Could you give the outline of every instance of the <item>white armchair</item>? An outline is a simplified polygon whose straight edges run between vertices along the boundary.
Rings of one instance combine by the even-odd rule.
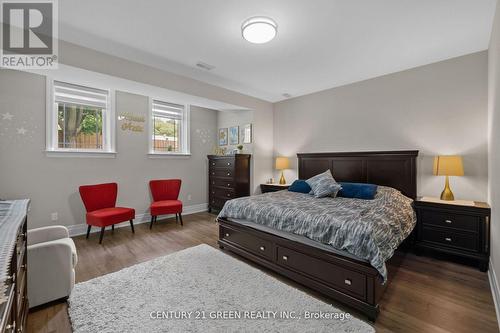
[[[68,297],[73,289],[75,282],[75,269],[77,262],[77,254],[75,245],[73,241],[69,236],[68,229],[63,226],[52,226],[28,230],[27,240],[28,244],[28,295],[30,308],[56,300]]]

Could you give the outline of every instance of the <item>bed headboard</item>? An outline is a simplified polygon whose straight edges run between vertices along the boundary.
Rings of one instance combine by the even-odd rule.
[[[330,169],[336,181],[370,183],[392,187],[399,190],[408,197],[415,199],[417,191],[416,170],[416,159],[418,155],[418,150],[411,150],[407,151],[384,151],[350,152],[312,153],[297,153],[298,163],[299,179],[307,179],[328,169]]]

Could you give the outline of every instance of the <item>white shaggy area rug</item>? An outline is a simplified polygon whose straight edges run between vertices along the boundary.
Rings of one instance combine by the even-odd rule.
[[[103,276],[76,285],[69,300],[69,313],[73,329],[75,333],[92,332],[285,332],[374,332],[373,327],[363,321],[347,315],[336,308],[285,284],[257,269],[207,245],[203,244],[143,263]]]

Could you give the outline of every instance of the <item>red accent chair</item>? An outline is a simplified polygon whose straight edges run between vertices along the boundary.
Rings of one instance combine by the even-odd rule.
[[[79,192],[87,212],[86,215],[86,222],[88,225],[86,237],[88,239],[91,230],[91,226],[96,226],[101,228],[99,243],[100,245],[102,243],[105,227],[111,225],[114,231],[114,224],[120,223],[129,220],[133,233],[135,233],[134,229],[133,220],[135,217],[135,210],[131,208],[119,207],[115,207],[116,205],[118,186],[116,183],[107,183],[105,184],[89,185],[79,186]]]
[[[154,222],[156,222],[159,215],[172,214],[176,214],[176,224],[179,218],[181,225],[183,225],[182,214],[183,203],[178,198],[181,186],[181,179],[168,179],[166,180],[151,180],[149,184],[153,200],[150,206],[151,217],[150,230],[152,227]]]

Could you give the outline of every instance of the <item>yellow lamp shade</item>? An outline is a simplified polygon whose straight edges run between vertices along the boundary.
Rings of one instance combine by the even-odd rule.
[[[275,168],[278,170],[288,169],[289,167],[289,159],[286,157],[277,157],[276,160],[275,164]]]
[[[463,165],[461,156],[453,155],[455,156],[435,156],[434,161],[433,174],[439,176],[463,176],[464,174]]]

